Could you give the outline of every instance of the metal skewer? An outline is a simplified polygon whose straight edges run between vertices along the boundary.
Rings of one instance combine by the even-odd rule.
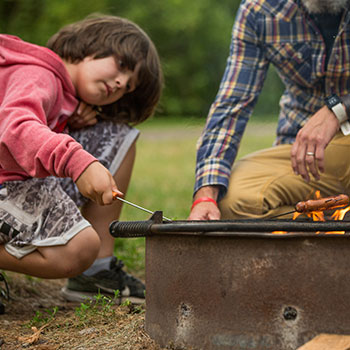
[[[290,214],[295,213],[298,211],[294,210],[292,211],[291,211],[280,214],[270,217],[269,218],[269,219],[273,219],[276,218]]]
[[[154,214],[154,212],[150,210],[135,204],[131,202],[121,198],[114,192],[113,194],[113,198],[116,199],[117,199],[127,204],[136,208],[144,211],[151,214]],[[172,221],[172,220],[164,216],[163,215],[163,219],[167,221]]]

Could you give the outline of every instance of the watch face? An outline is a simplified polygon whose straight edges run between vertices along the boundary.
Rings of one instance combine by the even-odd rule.
[[[331,96],[328,101],[330,105],[334,105],[333,106],[339,103],[339,99],[337,97],[333,96]]]
[[[340,98],[336,95],[334,95],[336,94],[332,95],[326,98],[325,101],[327,105],[330,109],[341,102]]]

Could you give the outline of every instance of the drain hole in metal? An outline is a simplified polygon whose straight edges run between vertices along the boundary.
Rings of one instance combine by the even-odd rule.
[[[291,320],[295,320],[297,317],[297,310],[294,308],[290,306],[289,306],[284,309],[283,314],[284,319],[288,321]]]
[[[190,316],[191,310],[190,306],[186,305],[187,304],[182,303],[180,307],[180,313],[182,317],[186,317]]]

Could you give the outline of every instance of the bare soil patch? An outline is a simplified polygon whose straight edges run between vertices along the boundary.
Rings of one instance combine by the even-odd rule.
[[[60,295],[60,289],[65,284],[65,280],[43,280],[29,277],[19,274],[6,272],[11,298],[8,302],[3,300],[6,308],[5,314],[0,315],[0,350],[26,349],[55,350],[61,349],[80,350],[96,349],[113,350],[163,350],[147,334],[144,329],[145,306],[125,305],[119,306],[109,300],[102,299],[95,303],[85,303],[84,305],[66,302]]]

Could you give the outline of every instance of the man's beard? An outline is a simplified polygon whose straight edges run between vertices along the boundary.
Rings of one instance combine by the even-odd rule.
[[[301,0],[304,5],[309,13],[314,14],[322,14],[320,13],[327,14],[325,13],[334,14],[338,14],[341,12],[348,6],[349,0]]]

